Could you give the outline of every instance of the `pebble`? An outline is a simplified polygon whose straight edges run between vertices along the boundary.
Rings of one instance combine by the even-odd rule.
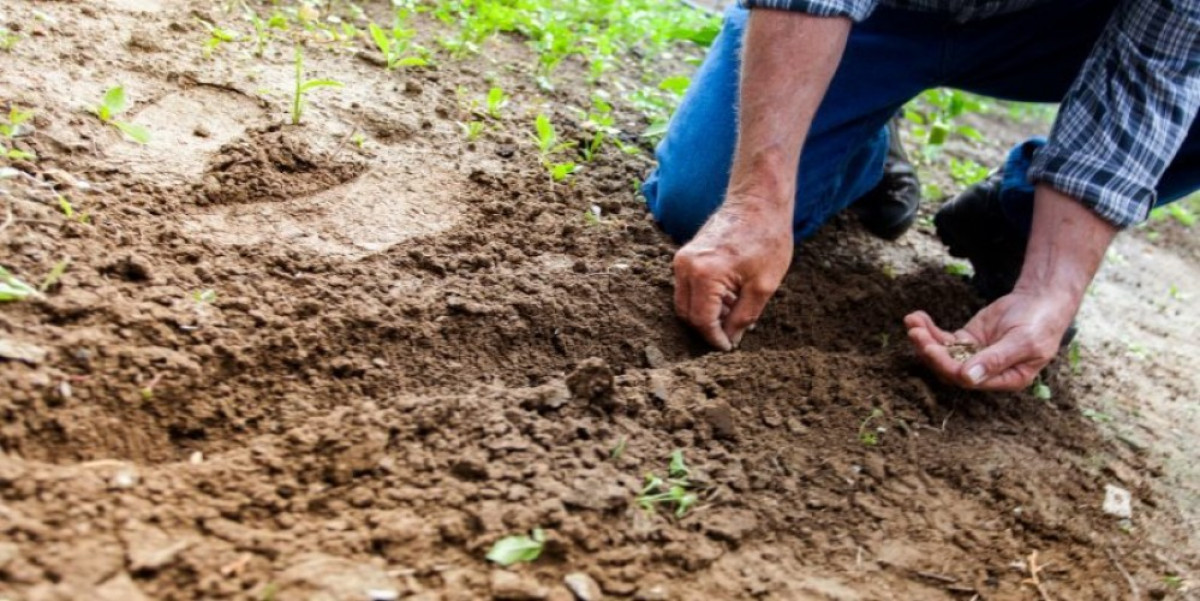
[[[564,577],[564,584],[572,593],[577,601],[598,601],[602,598],[602,593],[597,582],[585,573],[579,572],[575,572],[569,574]]]
[[[648,367],[652,369],[657,369],[665,367],[667,362],[665,355],[656,345],[647,345],[644,350],[645,359]]]
[[[1132,516],[1132,495],[1128,490],[1114,485],[1106,485],[1105,490],[1105,496],[1102,507],[1103,511],[1108,514],[1125,519],[1130,519]]]
[[[491,573],[490,580],[490,586],[493,598],[500,601],[540,601],[547,598],[549,594],[546,588],[535,580],[505,570],[496,570]]]

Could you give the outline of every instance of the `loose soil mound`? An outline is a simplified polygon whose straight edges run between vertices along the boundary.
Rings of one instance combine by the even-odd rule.
[[[540,105],[570,138],[587,139],[570,107],[590,102],[569,84],[580,66],[563,66],[566,81],[543,105],[519,39],[494,39],[483,59],[391,74],[348,53],[309,51],[308,70],[349,84],[344,92],[316,92],[304,126],[284,126],[281,98],[258,99],[257,87],[288,88],[289,51],[260,61],[252,84],[233,58],[203,61],[197,52],[206,35],[181,4],[67,2],[12,5],[8,23],[26,23],[30,42],[0,57],[0,100],[36,110],[36,133],[20,141],[40,157],[0,184],[16,219],[0,233],[5,267],[35,283],[65,256],[71,266],[43,298],[2,307],[0,337],[45,349],[40,360],[0,362],[0,594],[19,599],[370,599],[368,590],[391,590],[411,599],[569,599],[563,575],[583,571],[607,596],[638,599],[859,598],[1128,599],[1132,578],[1143,592],[1166,593],[1161,577],[1199,565],[1185,532],[1163,531],[1150,538],[1100,511],[1105,485],[1115,481],[1135,492],[1137,515],[1165,525],[1176,519],[1147,483],[1157,470],[1135,450],[1101,438],[1065,393],[1052,400],[958,392],[931,380],[906,347],[900,317],[918,307],[949,323],[961,323],[979,306],[965,285],[929,257],[886,268],[850,222],[838,222],[804,248],[784,287],[741,351],[713,355],[670,314],[672,246],[647,217],[630,184],[647,173],[650,159],[607,150],[567,184],[550,182],[525,133]],[[699,502],[681,518],[636,503],[648,471],[663,475],[672,450],[682,448]],[[500,64],[516,65],[498,75],[515,104],[480,140],[463,142],[459,86],[481,93]],[[78,110],[113,81],[125,82],[136,105],[129,116],[158,135],[138,148]],[[549,540],[538,562],[503,571],[483,559],[496,539],[543,527]],[[56,202],[62,193],[88,221],[64,219]],[[183,43],[169,49],[151,42],[170,31]]]

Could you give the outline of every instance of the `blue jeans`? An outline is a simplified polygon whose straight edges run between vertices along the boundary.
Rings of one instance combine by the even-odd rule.
[[[888,146],[887,122],[901,106],[927,88],[946,86],[1006,99],[1035,102],[1057,102],[1064,96],[1111,14],[1117,0],[1059,0],[1021,12],[963,24],[938,14],[879,8],[867,20],[853,26],[843,58],[811,126],[799,164],[794,229],[797,240],[810,236],[826,221],[876,186],[881,179]],[[678,241],[689,240],[724,200],[735,146],[740,49],[749,11],[734,7],[727,11],[722,30],[697,73],[656,152],[658,165],[642,186],[649,208],[666,232]],[[1007,162],[1001,197],[1010,222],[1027,233],[1032,214],[1033,190],[1024,173],[1031,151],[1043,142],[1037,138],[1014,147]],[[1200,188],[1200,130],[1195,124],[1158,186],[1158,204],[1170,203]]]

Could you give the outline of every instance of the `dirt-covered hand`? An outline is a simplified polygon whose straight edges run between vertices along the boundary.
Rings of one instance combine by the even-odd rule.
[[[1061,339],[1079,306],[1079,301],[1068,295],[1037,294],[1018,290],[997,300],[979,312],[959,331],[952,333],[940,329],[930,316],[921,310],[905,317],[908,335],[920,359],[944,381],[966,388],[996,391],[1019,391],[1030,386],[1039,372],[1056,355]],[[980,349],[973,356],[961,362],[952,357],[947,346],[954,343],[966,343]]]
[[[696,329],[716,348],[727,351],[737,347],[745,331],[754,324],[787,273],[793,253],[792,215],[748,199],[729,199],[692,240],[678,251],[674,259],[675,293],[674,297],[677,314]]]

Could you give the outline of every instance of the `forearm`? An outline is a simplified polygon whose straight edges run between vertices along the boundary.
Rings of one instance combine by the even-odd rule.
[[[1110,244],[1118,231],[1116,227],[1079,202],[1044,184],[1037,187],[1032,228],[1023,267],[1015,290],[1062,297],[1075,310],[1098,269]]]
[[[727,198],[730,203],[750,202],[765,203],[772,209],[791,215],[795,197],[797,168],[802,147],[814,116],[823,98],[843,53],[851,24],[849,19],[837,17],[818,17],[800,13],[760,9],[752,12],[744,39],[740,89],[738,139]]]

